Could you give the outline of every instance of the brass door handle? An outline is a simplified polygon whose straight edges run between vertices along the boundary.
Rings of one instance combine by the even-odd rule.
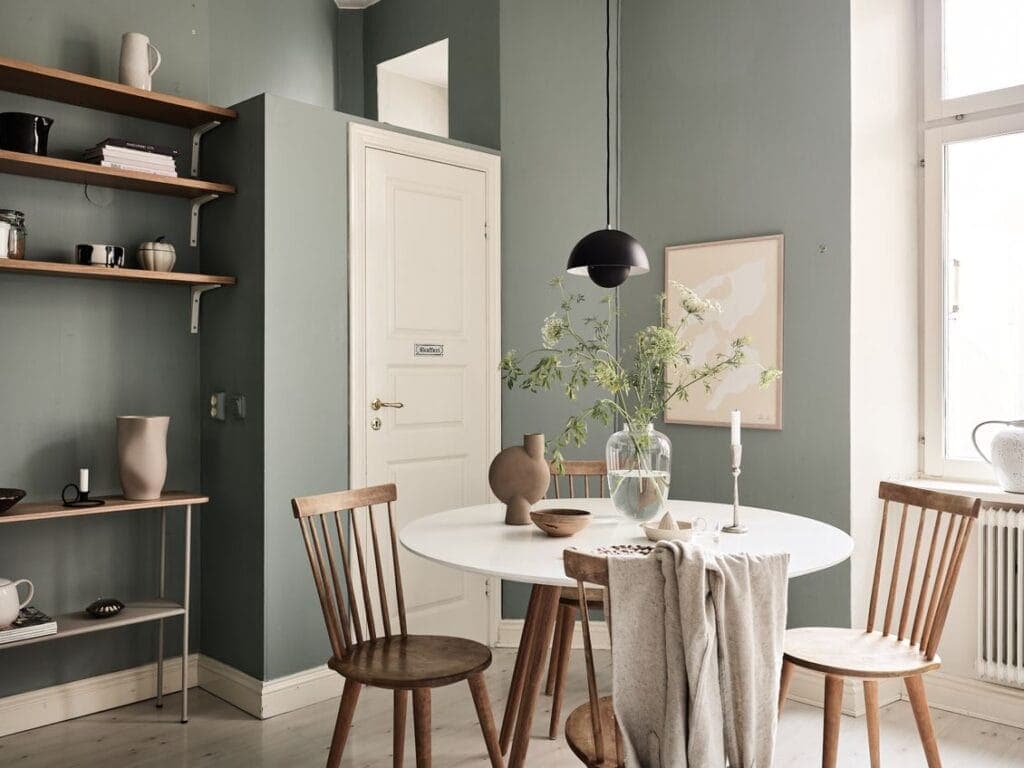
[[[382,408],[403,408],[404,404],[401,402],[384,402],[379,399],[381,398],[376,398],[370,405],[371,409],[375,411],[379,410]]]

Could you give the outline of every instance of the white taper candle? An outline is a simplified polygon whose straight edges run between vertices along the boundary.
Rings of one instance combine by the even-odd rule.
[[[741,445],[741,410],[731,410],[731,444],[735,446]]]
[[[80,492],[85,493],[89,493],[89,472],[88,468],[80,468],[79,473],[79,483],[78,483]]]

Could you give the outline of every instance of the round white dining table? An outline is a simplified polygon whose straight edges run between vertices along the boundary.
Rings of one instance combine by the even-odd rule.
[[[503,754],[512,746],[508,768],[520,768],[525,764],[526,752],[548,647],[550,647],[562,588],[576,586],[564,573],[563,552],[568,548],[592,551],[624,544],[650,544],[639,525],[620,516],[608,498],[543,499],[533,509],[570,508],[592,512],[592,522],[574,537],[551,538],[534,525],[512,526],[504,524],[505,505],[494,503],[458,508],[425,516],[405,526],[399,534],[403,546],[416,555],[453,568],[533,585],[499,738]],[[849,535],[833,526],[801,516],[741,505],[738,516],[750,529],[745,534],[719,533],[717,543],[702,535],[701,544],[725,553],[790,553],[789,578],[823,570],[849,558],[854,544]],[[678,521],[704,519],[709,530],[732,521],[733,505],[670,499],[667,508]]]

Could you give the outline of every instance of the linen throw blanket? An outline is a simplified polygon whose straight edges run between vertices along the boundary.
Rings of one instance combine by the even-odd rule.
[[[786,624],[788,555],[727,555],[678,541],[664,541],[647,557],[609,557],[614,712],[622,731],[627,768],[722,768],[728,764],[732,768],[769,768],[772,763],[777,717],[777,700]]]

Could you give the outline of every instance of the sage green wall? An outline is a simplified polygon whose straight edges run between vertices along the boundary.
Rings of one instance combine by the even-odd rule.
[[[267,95],[266,100],[265,307],[265,493],[264,604],[265,626],[264,680],[323,665],[329,648],[301,537],[289,503],[292,497],[348,488],[348,230],[347,115]]]
[[[624,4],[622,34],[623,225],[646,246],[653,267],[650,277],[628,281],[624,288],[623,338],[654,318],[653,297],[663,286],[663,250],[666,245],[780,232],[785,234],[784,424],[781,432],[745,430],[742,493],[746,503],[793,512],[849,529],[850,53],[849,3],[844,0],[646,0]],[[725,502],[731,494],[726,430],[685,426],[666,426],[673,445],[672,495]],[[791,583],[790,623],[850,625],[849,568],[844,564]]]
[[[188,333],[187,292],[184,288],[6,275],[0,278],[0,351],[6,363],[0,405],[0,485],[25,488],[32,499],[55,499],[64,484],[77,480],[77,467],[89,465],[94,492],[118,492],[114,416],[127,413],[170,414],[168,488],[199,487],[199,340]],[[205,0],[190,2],[96,0],[91,3],[2,0],[0,54],[115,80],[122,30],[148,31],[165,56],[154,81],[158,89],[192,98],[206,98],[208,62]],[[36,588],[35,605],[52,613],[78,611],[101,594],[141,600],[157,594],[158,513],[152,511],[5,526],[0,541],[0,575],[33,580]],[[77,242],[109,242],[133,246],[161,234],[178,246],[179,270],[195,270],[198,255],[188,247],[186,201],[151,195],[94,188],[92,203],[79,185],[0,174],[0,208],[16,208],[27,213],[29,257],[67,262]],[[0,652],[0,696],[117,670],[151,661],[155,655],[155,628],[151,625]],[[50,136],[50,155],[77,158],[83,149],[109,136],[126,136],[185,147],[187,131],[0,92],[0,111],[28,111],[56,118]],[[170,585],[181,583],[180,513],[170,514]],[[195,549],[193,613],[200,614],[199,548]],[[179,653],[177,621],[168,622],[169,654]]]
[[[604,122],[604,15],[597,4],[587,0],[518,0],[501,2],[501,47],[502,243],[502,349],[530,350],[540,345],[539,328],[543,318],[558,308],[558,297],[546,284],[554,276],[563,275],[569,252],[581,236],[605,225]],[[502,432],[504,446],[515,444],[528,432],[555,433],[576,408],[559,391],[542,395],[506,391],[503,397]],[[506,583],[502,591],[503,616],[513,618],[523,617],[529,590],[525,585]],[[581,458],[602,458],[609,430],[593,424],[586,447],[566,454]],[[605,293],[585,279],[566,276],[566,286],[597,302]]]
[[[286,96],[307,103],[334,109],[336,103],[335,29],[337,8],[332,0],[210,0],[209,19],[214,35],[210,49],[209,91],[214,103],[236,103],[265,92]]]
[[[445,38],[449,39],[449,130],[451,138],[472,144],[493,148],[500,147],[499,54],[499,25],[498,0],[383,0],[362,11],[364,100],[364,116],[375,120],[377,116],[377,92],[376,67],[379,63]],[[342,12],[341,24],[350,18],[355,19],[351,12]]]

